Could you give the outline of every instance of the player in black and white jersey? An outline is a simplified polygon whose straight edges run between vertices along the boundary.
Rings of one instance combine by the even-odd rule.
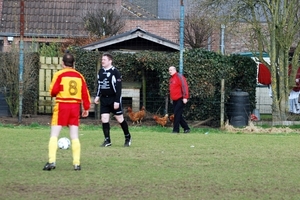
[[[124,119],[122,107],[122,99],[121,95],[122,85],[121,74],[112,64],[113,59],[112,55],[108,53],[104,53],[102,56],[102,67],[99,71],[97,78],[98,78],[98,87],[96,96],[94,102],[95,104],[99,104],[99,98],[100,100],[100,110],[102,125],[104,136],[104,142],[100,145],[103,147],[107,147],[111,146],[110,129],[109,118],[110,120],[110,113],[113,113],[116,119],[119,123],[124,133],[125,139],[124,147],[129,147],[131,144],[131,135],[129,131],[127,122]]]

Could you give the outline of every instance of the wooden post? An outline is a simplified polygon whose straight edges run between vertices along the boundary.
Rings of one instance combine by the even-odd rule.
[[[94,109],[95,108],[94,112],[95,116],[95,119],[99,119],[97,120],[101,119],[100,112],[100,104],[95,104],[95,105]],[[101,61],[102,60],[98,59],[96,73],[96,82],[98,87],[98,84],[97,75],[99,71],[101,68]],[[95,95],[96,97],[96,92]]]
[[[221,79],[221,103],[220,118],[220,125],[221,129],[224,129],[224,107],[225,91],[225,83],[224,79]]]
[[[169,99],[167,94],[165,97],[165,113],[163,114],[168,114],[168,103]]]
[[[146,109],[146,103],[147,105],[146,98],[146,80],[145,73],[145,69],[142,69],[142,96],[143,104],[142,104]]]

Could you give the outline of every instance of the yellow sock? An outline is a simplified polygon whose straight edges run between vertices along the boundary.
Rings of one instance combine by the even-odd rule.
[[[49,163],[56,162],[56,157],[57,147],[58,149],[57,144],[58,138],[56,137],[50,137],[48,148]]]
[[[80,165],[80,161],[81,145],[79,139],[73,139],[72,142],[72,149],[73,161],[73,165]]]

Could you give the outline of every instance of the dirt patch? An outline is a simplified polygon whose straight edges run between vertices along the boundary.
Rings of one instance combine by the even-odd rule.
[[[50,126],[51,120],[51,115],[24,115],[19,123],[18,117],[12,118],[14,117],[0,117],[0,124],[14,125],[16,126],[23,125],[27,126],[36,124],[41,125]],[[236,133],[240,132],[243,133],[291,133],[297,131],[288,127],[278,128],[279,127],[264,128],[254,125],[253,122],[249,122],[249,126],[241,128],[237,128],[232,126],[226,123],[224,129],[229,132]],[[125,118],[129,126],[160,126],[152,119],[152,115],[148,114],[141,124],[132,124],[131,120],[125,115]],[[100,120],[95,118],[94,116],[91,116],[87,118],[81,118],[80,121],[81,124],[90,125],[101,125]],[[207,124],[201,124],[201,126],[198,126],[199,122],[187,121],[190,127],[200,128],[211,127]],[[118,122],[112,117],[110,121],[112,126],[119,126]],[[165,127],[172,127],[170,120]]]
[[[51,121],[51,115],[26,115],[22,116],[21,121],[20,121],[18,117],[0,117],[0,124],[8,124],[17,126],[19,125],[23,125],[27,126],[35,124],[42,125],[50,125]],[[128,122],[129,126],[133,125],[138,126],[144,125],[145,126],[156,126],[156,122],[152,119],[152,115],[148,117],[142,121],[142,124],[132,124],[132,122],[125,116],[126,121]],[[80,121],[81,124],[94,125],[98,125],[100,124],[100,120],[95,118],[94,116],[91,116],[87,118],[81,118]],[[111,125],[118,125],[118,122],[112,117],[110,121]],[[170,122],[167,124],[167,128],[172,126]]]
[[[36,124],[39,125],[50,125],[51,121],[51,115],[23,115],[20,123],[18,117],[0,117],[0,124],[14,125],[16,126],[23,125],[27,126]],[[160,126],[152,119],[153,115],[148,113],[144,120],[143,120],[141,124],[133,124],[132,122],[126,114],[124,115],[125,119],[128,123],[129,126]],[[80,120],[80,124],[91,125],[99,125],[101,124],[100,120],[95,118],[96,117],[92,115],[87,118],[81,118]],[[197,128],[202,127],[211,127],[209,126],[211,125],[203,123],[202,122],[200,126],[198,121],[187,121],[189,125],[191,128],[193,127]],[[116,121],[114,117],[111,117],[110,124],[113,126],[117,126],[119,125],[117,121]],[[168,121],[165,127],[172,127],[172,122]]]
[[[51,116],[49,115],[24,115],[26,116],[22,116],[21,120],[20,118],[20,121],[18,117],[0,117],[0,124],[4,124],[19,125],[27,125],[36,124],[45,125],[49,125],[51,121]]]
[[[253,122],[250,121],[248,126],[242,128],[238,128],[234,127],[228,123],[226,123],[224,128],[225,128],[226,131],[231,132],[238,133],[236,132],[249,133],[291,133],[296,131],[288,127],[276,128],[278,127],[264,128],[257,126],[254,125]]]

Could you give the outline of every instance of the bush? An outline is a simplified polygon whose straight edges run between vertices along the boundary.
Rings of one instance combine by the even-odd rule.
[[[19,98],[20,94],[19,85],[19,52],[15,50],[10,52],[4,53],[0,53],[0,61],[1,59],[0,68],[0,88],[4,88],[4,94],[5,98],[10,110],[11,116],[15,117],[19,111]],[[35,114],[37,108],[38,86],[38,77],[39,61],[39,57],[37,53],[24,53],[23,80],[23,104],[22,106],[23,114]]]

